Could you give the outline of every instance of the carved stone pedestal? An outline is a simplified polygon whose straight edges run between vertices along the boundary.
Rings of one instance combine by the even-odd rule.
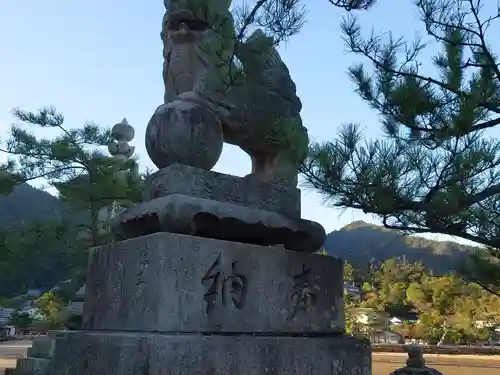
[[[145,183],[146,187],[144,195],[145,201],[120,214],[114,221],[113,230],[119,239],[124,239],[147,235],[158,232],[167,232],[191,235],[201,237],[256,244],[266,246],[283,245],[286,249],[310,253],[317,251],[325,242],[325,230],[320,224],[300,218],[300,191],[295,187],[260,181],[250,177],[243,178],[178,164],[173,164],[152,174]]]
[[[158,233],[108,245],[91,251],[83,316],[83,328],[93,330],[118,330],[150,332],[198,332],[295,333],[340,333],[344,331],[344,317],[342,263],[339,259],[284,250],[278,247],[267,247],[168,233]]]
[[[281,247],[268,247],[169,233],[157,233],[104,246],[91,250],[83,318],[84,330],[66,334],[57,340],[53,369],[53,375],[192,374],[351,374],[368,375],[372,373],[369,342],[344,336],[343,280],[341,260],[316,254],[308,254],[285,250]]]

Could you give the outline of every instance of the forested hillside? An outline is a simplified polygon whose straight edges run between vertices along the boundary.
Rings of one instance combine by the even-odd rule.
[[[0,296],[9,297],[26,292],[29,289],[45,289],[53,287],[55,284],[72,276],[73,271],[85,264],[85,251],[75,239],[77,226],[71,225],[69,220],[75,220],[80,216],[70,212],[57,198],[41,190],[34,188],[27,184],[20,184],[10,195],[0,196]]]
[[[34,188],[28,184],[21,184],[15,188],[11,194],[4,196],[0,195],[0,227],[26,222],[41,220],[56,220],[62,218],[63,207],[60,201],[55,197],[50,194],[38,189]]]
[[[360,221],[357,221],[329,234],[325,243],[325,249],[330,255],[340,257],[350,263],[362,267],[371,261],[377,263],[396,257],[404,256],[410,262],[421,261],[427,269],[432,270],[436,274],[444,274],[456,269],[458,263],[466,258],[475,248],[458,244],[454,242],[437,242],[420,237],[404,235],[393,230],[389,230],[382,227]]]

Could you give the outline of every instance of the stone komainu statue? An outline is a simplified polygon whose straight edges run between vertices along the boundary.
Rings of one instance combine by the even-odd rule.
[[[186,164],[209,169],[217,162],[221,148],[215,128],[220,126],[222,133],[222,141],[239,146],[252,158],[252,171],[250,176],[267,181],[272,181],[295,186],[297,182],[297,169],[306,155],[308,143],[307,129],[302,124],[300,113],[302,105],[296,93],[296,88],[288,70],[274,46],[273,40],[257,29],[244,43],[236,41],[232,15],[229,10],[230,0],[191,1],[172,0],[165,2],[166,11],[161,35],[164,46],[164,63],[163,76],[165,87],[165,105],[160,107],[148,126],[146,145],[151,159],[160,168],[168,165],[169,153],[177,153],[172,159],[182,159]],[[193,116],[206,123],[198,132],[204,132],[205,143],[198,155],[182,155],[185,150],[176,150],[175,142],[169,142],[168,135],[161,135],[160,125],[166,129],[166,117],[172,123],[188,116],[193,123]],[[170,125],[170,131],[183,132],[183,127]],[[242,66],[237,66],[232,57],[238,58]],[[185,134],[193,142],[192,135]]]

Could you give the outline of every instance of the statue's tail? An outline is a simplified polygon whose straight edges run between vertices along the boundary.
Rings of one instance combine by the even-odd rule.
[[[245,73],[251,83],[253,83],[264,86],[280,95],[289,101],[293,103],[293,107],[298,109],[297,113],[300,112],[302,105],[296,93],[296,87],[290,75],[288,68],[281,58],[274,45],[273,39],[268,37],[262,30],[258,29],[244,42],[238,44],[235,51],[238,58],[241,62]]]

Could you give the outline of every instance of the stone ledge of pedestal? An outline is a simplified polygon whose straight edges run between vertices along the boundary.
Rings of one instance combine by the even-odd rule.
[[[52,330],[48,332],[47,337],[53,340],[58,340],[56,339],[64,338],[68,332],[68,330]]]
[[[41,338],[37,338],[33,340],[32,345],[27,351],[27,357],[47,359],[51,359],[53,356],[55,344],[55,340],[49,337],[45,337]]]
[[[17,375],[49,375],[52,359],[40,358],[34,358],[28,357],[24,358],[18,359],[16,366],[15,373]]]
[[[310,253],[316,252],[324,243],[326,235],[324,228],[318,223],[303,219],[292,219],[274,211],[269,211],[232,203],[223,202],[180,194],[171,195],[139,203],[122,212],[113,219],[112,230],[116,237],[123,240],[160,232],[166,232],[212,238],[234,242],[240,242],[264,245],[282,245],[288,250]]]
[[[298,219],[301,215],[300,190],[293,186],[289,186],[272,183],[266,183],[247,177],[239,177],[178,164],[174,164],[157,171],[149,176],[145,183],[144,199],[148,200],[175,194],[180,194],[223,202],[234,203],[265,210],[278,212],[290,217]]]
[[[94,330],[120,330],[155,332],[223,332],[298,333],[312,332],[331,333],[344,331],[343,282],[343,262],[339,259],[316,254],[306,254],[284,250],[278,247],[268,247],[167,233],[159,233],[111,244],[91,250],[86,287],[86,295],[83,317],[83,328]]]
[[[328,337],[281,337],[204,335],[171,335],[128,333],[76,332],[67,336],[63,345],[57,345],[51,375],[82,375],[86,374],[99,375],[138,374],[158,375],[173,374],[179,375],[198,374],[232,374],[258,375],[267,374],[295,375],[300,374],[317,375],[321,374],[336,375],[352,374],[361,375],[371,375],[371,353],[369,341],[340,335]]]

